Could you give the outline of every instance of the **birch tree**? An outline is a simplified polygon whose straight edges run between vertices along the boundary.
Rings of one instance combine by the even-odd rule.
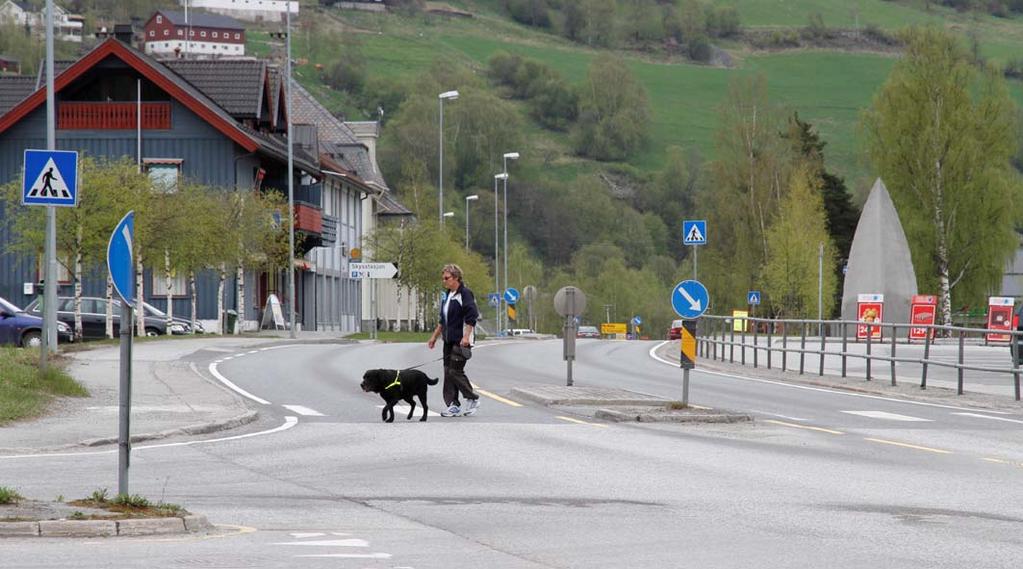
[[[983,296],[997,292],[1003,269],[1019,245],[1015,230],[1020,219],[1021,188],[1017,175],[1011,171],[1010,160],[1015,151],[1016,110],[1003,78],[991,67],[978,69],[953,33],[937,28],[919,28],[908,31],[906,54],[896,65],[864,116],[870,156],[879,176],[885,179],[908,238],[920,291],[937,291],[942,324],[951,325],[952,305],[983,304]]]

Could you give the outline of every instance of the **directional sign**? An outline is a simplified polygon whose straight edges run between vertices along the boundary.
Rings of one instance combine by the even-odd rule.
[[[397,273],[397,267],[392,263],[379,263],[349,263],[349,270],[350,278],[357,279],[369,278],[370,279],[389,279],[394,277]]]
[[[683,220],[683,245],[707,245],[707,233],[706,220]]]
[[[679,283],[673,288],[671,300],[673,309],[682,319],[694,319],[698,318],[707,310],[709,302],[709,294],[705,286],[698,281],[692,280],[687,280]]]
[[[504,299],[507,303],[512,305],[516,304],[520,296],[519,291],[514,288],[509,288],[505,290]]]
[[[761,295],[760,291],[749,291],[747,298],[747,305],[759,305],[761,302]]]
[[[62,206],[73,207],[77,206],[77,193],[78,153],[73,151],[29,150],[24,150],[24,157],[22,205]]]
[[[130,211],[119,222],[112,233],[108,244],[107,257],[107,264],[114,288],[126,305],[135,307],[135,275],[133,257],[134,223],[134,212]]]

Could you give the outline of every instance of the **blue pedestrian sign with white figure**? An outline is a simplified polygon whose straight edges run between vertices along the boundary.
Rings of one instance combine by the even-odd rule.
[[[107,257],[108,269],[115,289],[118,294],[127,305],[134,308],[135,304],[135,275],[133,257],[134,223],[134,212],[130,210],[115,227],[108,244]]]
[[[520,296],[520,292],[513,288],[507,288],[504,294],[504,299],[507,303],[512,305],[516,304]]]
[[[755,306],[761,304],[761,295],[760,291],[749,291],[748,293],[747,304]]]
[[[77,187],[78,153],[73,151],[29,150],[24,150],[24,159],[22,205],[33,205],[75,207],[77,203]]]
[[[497,293],[488,293],[488,302],[489,306],[496,308],[500,306],[500,295]]]
[[[707,310],[709,302],[709,294],[705,286],[698,281],[692,280],[688,280],[678,283],[673,289],[671,300],[673,309],[682,319],[697,319]]]
[[[683,245],[707,245],[707,233],[706,220],[683,220]]]

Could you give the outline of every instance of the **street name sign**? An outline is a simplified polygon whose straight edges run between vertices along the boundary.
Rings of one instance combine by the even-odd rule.
[[[673,309],[682,319],[694,319],[698,318],[707,310],[709,302],[709,294],[705,286],[698,281],[692,280],[687,280],[679,283],[673,288],[671,300]]]
[[[24,150],[22,205],[31,205],[75,207],[77,203],[78,152],[72,151],[35,150]]]
[[[397,268],[393,263],[379,262],[374,263],[349,263],[349,270],[350,278],[357,279],[369,278],[370,279],[389,279],[394,277],[398,273]]]
[[[706,220],[683,220],[683,245],[707,245],[707,224]]]

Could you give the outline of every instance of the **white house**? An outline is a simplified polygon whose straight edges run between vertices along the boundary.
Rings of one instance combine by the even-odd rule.
[[[295,1],[288,2],[284,0],[178,0],[181,6],[187,6],[189,10],[193,8],[202,8],[210,12],[227,15],[243,20],[255,22],[271,21],[276,22],[284,19],[286,10],[290,8],[293,18],[299,11],[299,2]]]
[[[43,35],[46,27],[45,8],[35,12],[30,4],[13,0],[5,0],[0,6],[0,23],[11,24],[28,27],[34,34]],[[84,28],[84,18],[79,15],[68,13],[63,7],[54,4],[54,36],[56,40],[75,42],[81,42]]]

